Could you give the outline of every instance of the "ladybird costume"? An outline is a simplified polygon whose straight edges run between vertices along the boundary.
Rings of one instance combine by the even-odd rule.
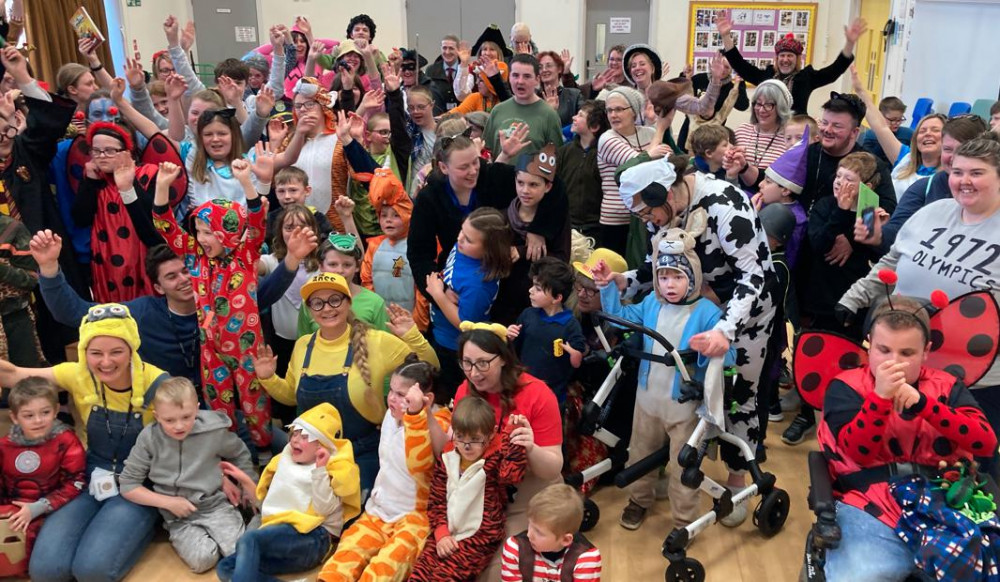
[[[247,422],[252,442],[258,447],[266,447],[271,443],[270,401],[255,375],[252,357],[262,336],[257,300],[257,282],[256,263],[260,257],[265,234],[266,213],[259,198],[248,200],[247,208],[230,200],[216,199],[200,205],[191,214],[191,233],[195,221],[206,222],[224,247],[223,256],[211,258],[206,255],[195,236],[181,229],[168,206],[154,206],[154,224],[172,249],[184,258],[195,286],[197,300],[203,388],[205,399],[212,409],[224,411],[233,422],[234,431],[240,422],[235,413],[237,404]]]
[[[148,280],[145,270],[146,245],[141,242],[125,204],[137,198],[142,203],[144,216],[148,216],[152,209],[158,163],[168,161],[183,167],[183,161],[173,144],[162,134],[155,134],[143,150],[136,167],[132,192],[119,192],[113,174],[104,174],[95,179],[85,176],[83,167],[90,159],[90,150],[95,135],[108,135],[122,142],[124,151],[133,152],[134,146],[130,132],[116,123],[97,122],[90,125],[85,139],[80,135],[70,147],[67,159],[69,181],[76,194],[72,209],[73,222],[79,227],[90,227],[92,288],[95,300],[99,302],[124,302],[153,293],[153,282]],[[170,206],[172,207],[183,198],[187,188],[187,174],[183,170],[170,188]]]
[[[56,420],[51,431],[44,438],[28,440],[19,426],[14,425],[9,435],[0,440],[0,515],[10,515],[20,510],[12,502],[28,502],[33,517],[27,529],[26,544],[26,557],[30,557],[31,549],[44,520],[43,516],[58,509],[79,495],[86,483],[86,454],[82,445],[72,428]]]

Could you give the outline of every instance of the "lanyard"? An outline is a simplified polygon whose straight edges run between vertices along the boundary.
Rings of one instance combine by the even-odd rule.
[[[101,382],[99,392],[102,402],[106,428],[109,440],[110,442],[113,438],[113,433],[110,421],[110,413],[108,407],[106,396],[106,386]],[[129,421],[131,419],[133,411],[132,397],[134,388],[131,385],[129,389],[128,410],[126,416],[118,442],[119,445],[127,433]],[[112,462],[112,472],[117,473],[118,448],[115,444]],[[97,391],[96,387],[98,383],[92,372],[90,372],[91,377],[95,385],[95,391]]]
[[[184,341],[177,329],[174,319],[174,315],[170,310],[169,306],[167,306],[167,313],[173,334],[180,350],[187,368],[193,368],[195,365],[195,355],[197,351],[197,340],[193,341],[194,346],[190,354],[188,351]]]

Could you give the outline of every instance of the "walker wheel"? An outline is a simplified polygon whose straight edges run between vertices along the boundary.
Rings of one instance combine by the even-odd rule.
[[[765,496],[754,511],[753,520],[755,526],[767,537],[771,537],[781,530],[788,516],[790,505],[789,494],[785,491],[775,487],[770,493]]]
[[[600,516],[600,510],[597,504],[591,499],[584,499],[584,511],[583,520],[580,527],[581,532],[591,531],[598,523]]]
[[[666,570],[665,577],[665,582],[704,582],[705,578],[705,570],[701,563],[695,559],[687,557],[680,560],[671,562]]]

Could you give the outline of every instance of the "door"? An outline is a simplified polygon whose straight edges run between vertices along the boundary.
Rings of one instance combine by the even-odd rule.
[[[496,24],[502,32],[509,46],[509,32],[514,23],[515,6],[513,0],[406,0],[407,29],[409,48],[416,48],[432,64],[440,53],[440,41],[445,35],[453,34],[472,44],[489,24]]]
[[[649,0],[587,0],[586,48],[586,78],[591,79],[607,67],[607,54],[610,48],[616,45],[628,46],[632,44],[648,42],[649,23]]]
[[[859,16],[867,21],[868,29],[859,40],[855,49],[856,66],[861,80],[872,94],[876,103],[882,98],[881,94],[886,50],[882,30],[890,15],[891,0],[861,0]]]
[[[227,58],[241,56],[269,40],[266,30],[262,37],[259,30],[256,0],[192,0],[193,17],[197,27],[196,54],[197,62],[201,64],[213,65]]]

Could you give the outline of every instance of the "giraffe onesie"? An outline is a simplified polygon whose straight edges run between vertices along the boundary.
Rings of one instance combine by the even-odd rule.
[[[321,582],[398,582],[406,579],[429,534],[427,506],[434,463],[426,409],[415,415],[405,414],[401,426],[387,410],[381,429],[379,448],[380,469],[363,514],[344,534],[334,555],[327,561],[319,575]],[[449,417],[447,409],[434,414],[443,430],[447,430]]]
[[[248,209],[236,202],[218,199],[204,203],[192,212],[190,231],[194,230],[194,221],[200,220],[209,225],[224,247],[223,256],[212,258],[207,256],[195,236],[179,227],[170,209],[165,206],[154,206],[154,224],[169,246],[185,260],[195,286],[199,327],[202,382],[205,399],[212,409],[224,411],[233,423],[234,430],[242,421],[236,416],[237,407],[248,425],[252,442],[259,448],[268,446],[271,442],[270,401],[266,392],[262,390],[254,370],[252,357],[262,336],[257,301],[257,282],[256,265],[264,239],[266,215],[258,197],[248,201]]]

